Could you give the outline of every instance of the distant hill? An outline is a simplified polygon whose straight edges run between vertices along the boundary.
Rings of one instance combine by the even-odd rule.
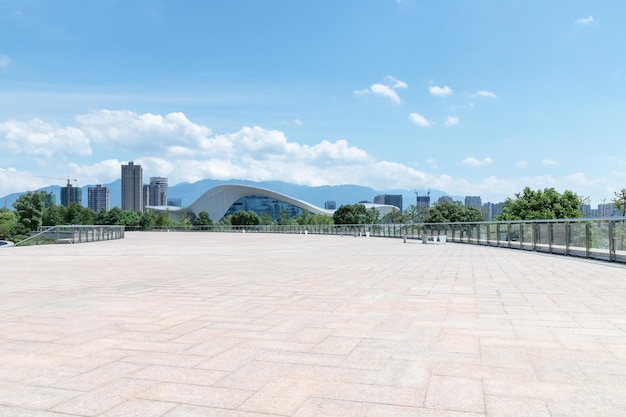
[[[323,186],[313,187],[288,183],[280,181],[255,182],[244,180],[231,180],[225,181],[207,179],[192,183],[181,183],[168,187],[168,198],[180,198],[184,207],[191,204],[205,192],[218,185],[230,184],[249,185],[269,189],[310,203],[323,208],[326,201],[335,201],[338,207],[344,204],[353,204],[363,201],[373,201],[375,196],[382,194],[401,194],[403,198],[403,204],[405,208],[416,202],[414,190],[375,190],[369,187],[354,185]],[[121,180],[119,179],[108,184],[102,184],[110,189],[110,207],[121,207]],[[13,193],[0,198],[0,207],[13,208],[13,203],[23,193]],[[56,203],[60,205],[60,186],[52,185],[36,190],[40,191],[53,192],[56,197]],[[88,202],[87,189],[95,184],[82,185],[82,204],[86,207]],[[431,190],[431,203],[436,202],[439,197],[447,194],[438,190]]]

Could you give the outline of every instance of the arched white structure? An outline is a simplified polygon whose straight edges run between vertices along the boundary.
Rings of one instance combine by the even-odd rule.
[[[201,196],[186,209],[198,216],[201,211],[206,211],[214,221],[220,220],[234,203],[240,198],[248,196],[258,196],[276,199],[280,201],[308,211],[314,214],[321,214],[332,215],[334,211],[323,209],[308,203],[277,192],[262,188],[244,185],[221,185],[210,189]]]
[[[232,205],[240,198],[250,196],[256,196],[272,198],[310,212],[313,214],[323,214],[332,216],[335,211],[321,208],[304,201],[296,199],[287,195],[263,188],[245,185],[230,184],[217,186],[208,190],[189,206],[181,210],[193,213],[197,217],[202,210],[207,212],[212,220],[219,221],[227,212]],[[366,208],[376,208],[379,212],[381,217],[397,208],[391,205],[385,205],[365,203]],[[149,208],[160,211],[168,209],[173,212],[180,211],[180,208],[154,206]]]

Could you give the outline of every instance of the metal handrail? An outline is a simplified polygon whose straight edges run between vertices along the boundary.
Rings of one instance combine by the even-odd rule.
[[[56,226],[47,226],[43,227],[35,234],[14,244],[17,246],[25,246],[46,244],[59,243],[83,243],[124,238],[125,226],[97,225],[58,225]]]

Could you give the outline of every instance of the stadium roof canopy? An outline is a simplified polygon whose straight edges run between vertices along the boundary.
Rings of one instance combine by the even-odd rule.
[[[249,196],[255,196],[271,198],[294,206],[310,212],[313,214],[324,214],[332,216],[335,211],[321,208],[302,200],[296,199],[287,195],[263,188],[246,185],[227,184],[214,187],[208,190],[189,206],[185,208],[166,206],[148,206],[148,208],[160,211],[166,210],[175,211],[183,210],[192,213],[197,217],[201,211],[206,211],[213,220],[218,221],[223,218],[226,213],[235,202],[241,198]],[[378,210],[382,216],[398,208],[394,206],[368,203],[363,204],[368,208],[374,208]]]

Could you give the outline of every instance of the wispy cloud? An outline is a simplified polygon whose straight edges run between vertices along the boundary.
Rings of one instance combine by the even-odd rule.
[[[518,168],[526,168],[524,167],[528,166],[528,162],[524,160],[520,160],[514,165]]]
[[[493,98],[497,98],[496,94],[490,91],[480,90],[479,90],[474,94],[473,93],[472,97],[480,97]]]
[[[0,55],[0,68],[4,68],[8,67],[11,62],[10,58],[8,56]]]
[[[419,126],[423,127],[427,127],[431,124],[429,120],[425,117],[419,114],[414,112],[409,114],[409,119],[414,123]]]
[[[429,93],[432,95],[442,97],[446,97],[452,94],[453,90],[448,86],[441,87],[439,86],[430,86],[429,89]]]
[[[302,126],[303,124],[301,120],[302,119],[294,119],[293,122],[294,125],[298,126]]]
[[[553,160],[549,159],[543,159],[541,163],[545,166],[557,166],[559,165],[558,161]]]
[[[580,18],[576,19],[575,24],[582,25],[587,25],[593,22],[594,20],[592,16],[589,16],[585,18]]]
[[[457,116],[447,116],[445,121],[445,125],[449,126],[453,126],[459,124],[460,120],[461,119]]]
[[[356,90],[354,92],[355,95],[360,96],[371,94],[375,94],[383,96],[388,98],[392,100],[395,104],[399,104],[402,102],[399,96],[395,90],[401,88],[408,88],[408,84],[392,76],[385,76],[384,79],[385,84],[378,84],[380,83],[372,84],[368,89]]]
[[[480,160],[476,158],[472,157],[468,157],[461,161],[461,164],[466,165],[473,167],[479,167],[492,164],[493,162],[492,158],[487,157]]]

